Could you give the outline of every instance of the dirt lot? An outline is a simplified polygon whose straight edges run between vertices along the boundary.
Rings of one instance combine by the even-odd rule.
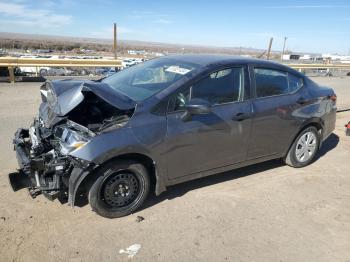
[[[88,205],[81,208],[72,208],[57,201],[51,202],[42,196],[32,200],[25,189],[15,193],[8,186],[7,174],[16,170],[17,165],[11,143],[12,136],[17,127],[28,126],[36,112],[40,100],[38,90],[39,84],[16,83],[16,85],[0,84],[0,219],[0,261],[125,261],[129,260],[126,254],[119,254],[119,250],[124,249],[134,244],[141,244],[141,249],[131,260],[140,261],[320,261],[350,261],[350,178],[349,174],[350,138],[344,135],[344,124],[350,120],[350,112],[339,113],[335,132],[325,143],[315,163],[303,169],[295,169],[285,166],[278,161],[273,161],[175,186],[158,198],[151,196],[145,208],[131,216],[112,220],[102,218],[93,213]],[[315,78],[317,82],[335,86],[341,105],[350,105],[350,81],[346,78]],[[136,223],[136,216],[143,216],[145,220]]]

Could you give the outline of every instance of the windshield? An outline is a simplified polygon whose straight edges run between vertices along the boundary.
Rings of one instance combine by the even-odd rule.
[[[131,67],[121,71],[101,81],[118,91],[123,93],[135,101],[142,101],[162,90],[168,87],[185,76],[185,75],[199,67],[199,65],[180,61],[169,58],[161,58],[148,61]]]

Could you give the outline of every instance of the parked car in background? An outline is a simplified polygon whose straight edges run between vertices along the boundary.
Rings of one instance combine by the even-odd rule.
[[[113,67],[111,68],[99,68],[95,70],[95,74],[98,75],[100,75],[104,77],[107,77],[112,75],[119,71],[118,68]]]
[[[125,68],[132,66],[137,64],[138,63],[134,60],[136,59],[125,59],[123,60],[122,61],[122,67]]]
[[[35,74],[41,75],[41,76],[46,74],[49,69],[50,71],[50,67],[43,66],[31,67],[26,66],[22,66],[20,67],[19,67],[22,73],[26,75],[37,75]],[[24,56],[20,56],[20,58],[31,59],[35,59],[40,58],[36,55],[26,55]]]
[[[43,66],[35,67],[22,67],[24,66],[20,67],[21,72],[27,75],[35,75],[37,74],[41,76],[47,75],[47,72],[52,68]]]
[[[0,57],[5,56],[7,56],[8,55],[6,51],[0,48]]]
[[[151,188],[159,195],[169,186],[205,176],[281,157],[287,165],[298,168],[306,166],[314,160],[323,142],[335,129],[336,109],[336,95],[331,88],[321,87],[304,75],[286,66],[267,61],[229,56],[187,55],[177,55],[154,59],[128,68],[99,81],[48,81],[41,87],[42,103],[39,109],[39,115],[29,129],[18,129],[15,135],[14,144],[20,168],[23,172],[16,176],[10,176],[11,184],[29,179],[27,185],[33,197],[41,193],[51,198],[68,196],[68,203],[74,207],[77,197],[85,194],[93,210],[102,216],[111,218],[125,216],[137,210],[144,202]]]
[[[117,68],[109,68],[108,70],[103,73],[104,77],[108,77],[116,73],[117,72],[119,72],[115,69]]]
[[[122,62],[122,68],[126,68],[131,66],[139,64],[147,60],[143,58],[129,58],[127,59],[123,59]]]
[[[9,72],[8,67],[0,67],[0,79],[2,79],[8,81],[9,79]],[[21,72],[20,68],[16,67],[14,69],[14,75],[17,76],[21,76],[25,75]]]
[[[74,71],[66,68],[50,68],[46,69],[41,69],[40,72],[40,76],[68,76],[72,75]]]

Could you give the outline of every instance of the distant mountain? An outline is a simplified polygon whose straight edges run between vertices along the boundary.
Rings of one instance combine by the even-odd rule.
[[[234,54],[247,54],[254,55],[263,53],[265,50],[246,47],[228,47],[208,46],[200,45],[178,44],[172,43],[150,42],[135,40],[118,40],[118,47],[125,50],[128,49],[143,49],[160,52],[179,53],[211,53]],[[53,36],[55,35],[26,34],[20,33],[0,32],[0,41],[6,41],[27,42],[32,41],[37,43],[39,42],[46,46],[45,48],[52,46],[56,49],[56,44],[79,44],[86,46],[90,45],[98,45],[111,47],[113,43],[112,39],[89,38],[83,37]]]

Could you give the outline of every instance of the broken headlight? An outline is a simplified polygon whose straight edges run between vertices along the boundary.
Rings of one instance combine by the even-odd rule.
[[[90,141],[88,137],[75,131],[71,130],[67,128],[63,128],[65,129],[61,129],[61,134],[57,134],[59,135],[61,149],[61,153],[65,155],[75,150],[84,146]]]

